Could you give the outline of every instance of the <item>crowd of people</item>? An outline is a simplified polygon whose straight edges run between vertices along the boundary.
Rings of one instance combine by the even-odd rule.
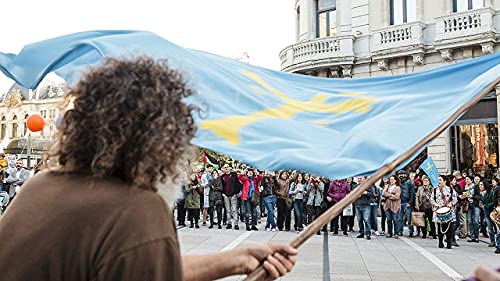
[[[6,156],[4,153],[0,153],[0,216],[20,190],[21,187],[27,179],[28,180],[33,174],[27,169],[24,166],[23,160],[19,159],[10,162],[6,160]]]
[[[370,187],[338,216],[322,229],[336,235],[341,231],[343,235],[354,232],[356,218],[358,235],[355,237],[370,240],[373,235],[395,238],[401,237],[406,225],[408,237],[416,237],[437,239],[439,248],[459,247],[458,240],[463,239],[471,243],[478,243],[480,233],[491,242],[487,246],[495,248],[495,253],[500,254],[500,236],[497,225],[490,217],[490,213],[500,206],[500,189],[497,178],[481,178],[480,176],[457,172],[449,176],[439,176],[437,186],[433,186],[429,177],[424,174],[400,170],[395,174],[385,177],[377,184]],[[249,168],[234,170],[229,164],[225,164],[219,171],[210,166],[196,171],[187,178],[183,187],[183,195],[176,203],[178,225],[193,228],[200,228],[200,224],[209,228],[239,229],[239,222],[244,223],[246,231],[259,231],[257,225],[262,222],[266,231],[289,231],[293,228],[297,233],[328,209],[347,197],[368,178],[362,176],[344,179],[331,179],[293,171],[261,171]]]

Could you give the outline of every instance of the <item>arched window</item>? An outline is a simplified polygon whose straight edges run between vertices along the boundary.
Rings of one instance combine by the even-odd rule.
[[[2,116],[0,124],[0,134],[2,141],[5,137],[7,132],[5,131],[7,131],[6,118],[5,116]]]
[[[318,38],[326,37],[331,36],[336,36],[337,32],[337,28],[336,5],[336,0],[318,0],[317,5],[317,34]]]
[[[14,116],[12,120],[12,127],[11,138],[16,138],[17,136],[18,125],[17,122],[17,116]]]
[[[26,136],[28,129],[27,124],[27,120],[29,117],[29,116],[27,113],[24,118],[24,125],[23,132],[23,136]]]

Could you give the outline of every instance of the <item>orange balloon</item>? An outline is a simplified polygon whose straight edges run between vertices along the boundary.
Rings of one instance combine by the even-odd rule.
[[[27,120],[27,126],[30,131],[35,132],[41,131],[44,127],[45,126],[45,122],[43,118],[40,115],[36,114],[32,114]]]

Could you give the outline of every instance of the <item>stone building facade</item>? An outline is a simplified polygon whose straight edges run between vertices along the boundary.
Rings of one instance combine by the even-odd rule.
[[[0,101],[0,137],[2,149],[15,139],[25,137],[28,133],[28,129],[26,125],[26,121],[30,115],[37,113],[43,117],[45,121],[45,126],[42,132],[31,134],[38,139],[51,139],[56,132],[56,128],[55,123],[59,114],[59,109],[65,89],[64,84],[55,82],[49,79],[44,79],[36,89],[32,91],[25,88],[17,84],[13,85],[8,92],[1,96]]]
[[[296,20],[296,42],[280,51],[281,67],[284,71],[331,78],[356,78],[400,74],[421,71],[500,51],[500,0],[321,0],[295,0]],[[450,173],[454,170],[474,167],[481,170],[490,163],[498,168],[498,117],[500,86],[483,100],[428,146],[427,153],[434,159],[441,173]],[[481,145],[490,147],[488,151],[481,152]]]

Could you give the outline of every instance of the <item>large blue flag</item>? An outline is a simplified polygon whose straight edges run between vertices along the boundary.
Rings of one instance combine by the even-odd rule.
[[[432,158],[432,157],[429,156],[420,166],[419,168],[426,173],[430,180],[433,187],[437,187],[438,185],[438,178],[440,174]]]
[[[439,126],[461,106],[498,78],[500,73],[500,53],[424,72],[364,79],[331,79],[292,74],[264,69],[229,59],[198,51],[182,48],[152,33],[136,31],[94,31],[68,35],[28,45],[17,55],[0,53],[0,67],[5,74],[23,86],[34,88],[48,72],[55,72],[62,77],[71,85],[77,82],[89,65],[99,64],[102,57],[132,58],[142,55],[147,55],[157,59],[167,58],[172,67],[182,70],[191,87],[196,90],[198,95],[186,101],[201,105],[208,104],[208,113],[205,119],[196,118],[198,129],[193,144],[220,152],[262,169],[297,169],[335,178],[342,178],[363,174],[370,174],[402,154]]]

